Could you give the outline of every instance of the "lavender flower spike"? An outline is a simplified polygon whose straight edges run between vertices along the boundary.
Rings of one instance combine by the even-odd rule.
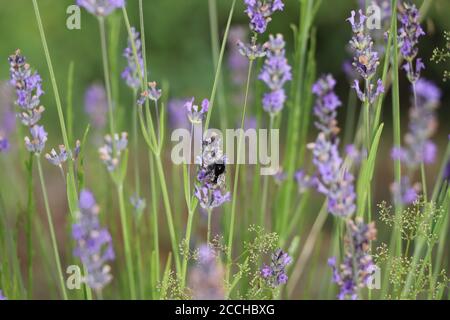
[[[16,114],[23,124],[29,127],[36,125],[45,109],[40,104],[40,96],[44,93],[42,89],[42,80],[40,76],[37,72],[32,72],[30,65],[26,62],[26,58],[22,56],[19,48],[15,53],[9,57],[10,69],[10,82],[15,88],[17,97],[16,104],[20,107],[20,111]]]
[[[313,162],[317,169],[318,173],[315,183],[319,191],[328,197],[328,211],[335,216],[347,217],[353,214],[356,208],[355,203],[355,194],[353,182],[354,178],[352,174],[345,171],[342,167],[343,161],[339,154],[339,139],[337,135],[339,131],[336,118],[337,114],[336,110],[341,103],[333,91],[336,82],[330,74],[322,77],[313,85],[312,91],[316,96],[316,103],[314,109],[314,113],[318,120],[315,124],[320,131],[315,142],[308,145],[308,149],[312,149],[313,155]]]
[[[99,208],[92,193],[87,190],[80,191],[79,206],[80,210],[77,216],[76,221],[72,227],[72,236],[76,242],[76,246],[74,250],[74,255],[80,258],[83,264],[87,270],[87,274],[84,280],[92,289],[100,290],[109,283],[112,279],[110,272],[110,266],[106,263],[115,259],[115,254],[113,249],[111,236],[107,229],[100,226],[99,217]]]
[[[255,32],[261,34],[265,32],[268,24],[271,20],[271,15],[276,11],[282,11],[284,7],[283,1],[279,0],[244,0],[245,4],[248,8],[244,11],[250,19],[250,29]]]
[[[394,159],[399,159],[403,162],[410,168],[416,168],[422,162],[426,164],[433,163],[436,157],[437,149],[431,138],[437,129],[437,125],[436,110],[439,106],[442,93],[440,89],[432,82],[421,78],[416,83],[414,87],[416,92],[415,106],[411,107],[409,114],[409,132],[404,136],[405,148],[394,148],[391,154]]]
[[[125,0],[77,0],[77,5],[85,8],[89,12],[94,15],[101,17],[106,16],[112,13],[116,9],[124,7],[125,4]]]
[[[220,206],[224,203],[230,201],[231,197],[229,192],[223,193],[225,187],[226,167],[226,159],[221,148],[221,141],[218,136],[214,135],[203,140],[203,151],[201,157],[197,161],[199,165],[197,177],[198,182],[195,187],[195,195],[198,199],[202,208],[208,209],[212,209]]]
[[[418,52],[417,44],[418,46],[419,37],[425,35],[425,34],[419,22],[420,18],[419,11],[414,4],[409,4],[404,1],[402,11],[398,16],[401,26],[398,31],[399,44],[400,48],[400,52],[406,62],[403,67],[407,73],[408,78],[411,83],[415,82],[419,79],[421,70],[425,67],[421,59],[417,59],[415,67],[413,65]]]
[[[124,50],[123,56],[127,59],[127,66],[124,70],[121,75],[122,79],[124,79],[129,87],[135,90],[139,88],[141,83],[141,79],[144,75],[144,64],[142,56],[142,45],[139,32],[133,27],[131,29],[132,38],[128,40],[128,46]],[[138,61],[139,65],[136,64],[136,60],[133,51],[133,42],[137,53]],[[139,75],[139,69],[142,72]]]
[[[264,265],[261,269],[261,277],[266,281],[267,285],[274,288],[286,283],[288,279],[288,277],[285,270],[288,265],[292,262],[292,258],[286,253],[282,249],[277,249],[271,256],[271,265]]]
[[[328,263],[333,269],[332,281],[340,286],[340,291],[337,297],[341,300],[349,299],[354,300],[358,299],[358,291],[362,288],[367,286],[370,275],[375,267],[371,256],[369,252],[369,242],[376,239],[376,229],[374,223],[366,224],[360,218],[356,218],[355,221],[349,220],[347,224],[348,233],[346,239],[345,257],[341,264],[338,264],[335,257],[329,258]]]
[[[263,81],[271,91],[265,94],[262,102],[264,110],[272,114],[278,113],[283,108],[286,98],[285,90],[283,88],[286,82],[292,79],[291,69],[285,56],[285,42],[281,34],[277,34],[275,38],[273,35],[269,35],[269,40],[267,44],[268,51],[267,52],[265,63],[259,76],[259,79]]]

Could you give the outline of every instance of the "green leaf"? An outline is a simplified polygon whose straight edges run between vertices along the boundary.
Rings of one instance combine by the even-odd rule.
[[[379,142],[384,125],[385,124],[381,123],[375,135],[369,154],[368,159],[363,161],[357,185],[357,195],[358,193],[357,202],[358,205],[357,214],[358,217],[362,217],[364,213],[367,201],[367,186],[371,183],[373,176],[375,165],[378,148]]]

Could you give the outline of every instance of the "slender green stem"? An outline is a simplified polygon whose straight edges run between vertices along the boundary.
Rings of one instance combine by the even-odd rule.
[[[34,206],[34,201],[33,170],[33,162],[34,156],[30,152],[30,156],[28,161],[26,164],[28,176],[27,181],[28,186],[27,205],[27,228],[26,232],[27,244],[28,283],[28,299],[32,299],[33,289],[33,252],[32,229],[32,225],[34,214],[35,207]]]
[[[174,226],[173,222],[173,218],[168,192],[164,171],[160,156],[155,156],[156,160],[156,166],[161,186],[163,198],[163,201],[165,208],[166,217],[168,225],[170,236],[173,254],[176,268],[177,272],[181,272],[181,267],[179,255],[178,244],[177,240]]]
[[[265,227],[265,219],[267,208],[267,199],[269,176],[265,175],[263,183],[263,190],[262,197],[261,201],[262,201],[260,212],[260,216],[259,223],[261,227]],[[273,127],[274,119],[274,115],[270,113],[270,117],[269,132],[270,133]]]
[[[102,56],[103,67],[104,75],[104,79],[107,96],[108,108],[109,125],[111,136],[115,133],[114,125],[114,121],[112,95],[110,78],[108,57],[107,46],[105,26],[105,21],[103,17],[98,18],[99,25],[101,42]]]
[[[208,216],[207,229],[207,244],[209,244],[211,239],[211,224],[212,212],[212,208],[209,208],[207,211]]]
[[[138,126],[137,121],[138,123],[138,106],[136,106],[135,99],[137,93],[136,90],[133,90],[132,109],[133,110],[132,115],[132,125],[133,137],[134,159],[134,163],[135,185],[135,190],[136,196],[140,197],[140,180],[139,151],[139,145]]]
[[[160,272],[159,239],[159,234],[158,215],[157,200],[158,202],[155,175],[154,160],[152,152],[149,150],[148,154],[149,162],[150,177],[151,199],[151,207],[152,211],[151,213],[152,219],[153,237],[155,254],[157,258],[156,269],[156,273],[157,281],[161,280],[160,279]]]
[[[58,275],[60,287],[64,300],[68,299],[61,263],[55,232],[51,210],[49,204],[46,186],[39,154],[37,156],[37,163],[41,186],[45,208],[46,212],[51,239]]]
[[[237,196],[237,189],[239,182],[240,156],[242,140],[242,129],[244,128],[244,124],[246,113],[247,103],[252,71],[252,68],[254,61],[250,59],[249,63],[245,96],[241,122],[241,129],[239,133],[238,143],[236,164],[235,168],[234,183],[232,197],[232,204],[231,213],[229,234],[228,239],[227,258],[227,262],[226,281],[228,283],[230,278],[232,259],[232,249],[234,234],[235,215],[236,211]]]
[[[211,43],[211,47],[213,59],[214,67],[217,70],[219,58],[219,36],[218,25],[217,8],[217,4],[216,0],[208,0],[209,16],[210,27]],[[220,116],[221,126],[223,129],[227,127],[227,113],[225,107],[226,106],[224,85],[222,79],[221,75],[219,75],[218,92],[218,101]]]
[[[129,230],[126,210],[125,205],[123,189],[123,185],[117,185],[117,191],[119,203],[120,211],[120,216],[122,228],[123,238],[124,244],[125,256],[127,268],[128,280],[130,288],[131,299],[134,300],[136,299],[136,289],[135,285],[136,285],[134,278],[134,269],[129,234]]]
[[[215,76],[212,90],[210,98],[210,106],[208,111],[204,128],[205,133],[208,130],[211,116],[214,105],[215,98],[216,92],[220,77],[222,62],[226,45],[226,43],[228,38],[228,34],[232,19],[234,11],[236,0],[233,0],[231,8],[229,14],[227,24],[224,35],[222,41],[220,53],[219,58],[217,64]]]

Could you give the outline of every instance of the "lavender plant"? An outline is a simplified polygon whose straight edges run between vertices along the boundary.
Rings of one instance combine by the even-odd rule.
[[[96,50],[83,56],[83,64],[68,60],[67,89],[60,92],[67,58],[46,34],[48,11],[41,17],[37,0],[32,2],[48,72],[36,73],[19,49],[9,57],[9,81],[0,83],[0,161],[4,172],[0,184],[0,300],[25,298],[106,299],[445,299],[449,289],[447,266],[450,144],[439,136],[446,127],[438,128],[438,119],[445,123],[444,112],[437,107],[446,103],[445,89],[434,84],[432,70],[427,70],[427,79],[421,76],[427,58],[425,50],[419,55],[420,40],[429,38],[420,24],[434,3],[426,0],[420,8],[405,1],[358,1],[360,10],[350,12],[352,62],[346,67],[348,97],[342,94],[344,73],[316,74],[335,62],[322,63],[341,42],[338,33],[332,43],[322,29],[322,1],[236,0],[226,3],[208,0],[211,63],[207,63],[206,40],[192,41],[183,51],[172,38],[160,43],[159,6],[139,0],[133,4],[120,0],[79,0],[75,2],[99,22],[103,83],[84,84],[83,80],[97,78],[97,68],[89,65]],[[280,149],[271,142],[265,148],[257,131],[257,156],[269,150],[280,162],[270,176],[260,177],[263,162],[251,167],[243,164],[242,146],[251,145],[254,129],[279,129]],[[238,121],[237,159],[229,159],[229,139],[213,130],[219,123],[222,130]],[[79,262],[82,290],[68,290],[73,276],[63,272]],[[173,146],[179,133],[189,141],[182,141],[184,162],[174,161]],[[391,119],[384,114],[392,109],[394,148],[384,139]],[[372,4],[381,8],[380,27],[374,31]],[[174,15],[169,33],[174,37],[183,31],[175,27],[177,9],[160,16]],[[410,96],[410,113],[400,114],[401,99]],[[432,60],[440,63],[447,58],[445,49],[435,50]],[[49,79],[55,102],[48,101],[43,89]],[[385,176],[389,174],[393,160],[395,181],[390,187]],[[405,72],[410,91],[402,89],[400,73]],[[225,26],[218,10],[230,6]],[[403,141],[400,128],[402,115],[408,120]],[[189,2],[178,3],[180,13],[191,6]],[[60,134],[56,133],[51,122],[57,116]],[[187,96],[208,96],[202,100],[176,98]],[[19,43],[20,37],[5,37],[4,41]],[[308,144],[313,123],[316,130],[313,142]],[[387,225],[377,233],[375,223],[380,221]],[[36,190],[34,171],[36,166],[40,190]],[[53,65],[51,50],[59,50]],[[237,23],[248,18],[248,28]],[[80,141],[74,138],[86,127]],[[298,15],[298,24],[292,24],[292,17]],[[149,19],[149,11],[159,19]],[[62,140],[52,148],[47,144]],[[89,33],[78,33],[89,40]],[[174,43],[173,51],[164,51]],[[234,12],[241,5],[245,11]]]

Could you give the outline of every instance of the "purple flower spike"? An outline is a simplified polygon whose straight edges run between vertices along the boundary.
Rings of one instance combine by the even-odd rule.
[[[284,6],[283,2],[280,0],[244,0],[247,7],[245,12],[248,16],[250,20],[250,29],[255,32],[261,34],[265,32],[267,28],[268,24],[271,20],[271,16],[274,12],[283,10]]]
[[[437,125],[436,110],[439,106],[442,93],[438,87],[432,82],[421,78],[414,84],[416,99],[412,100],[416,105],[411,107],[409,114],[409,130],[404,139],[405,143],[405,147],[401,148],[397,147],[392,150],[391,154],[394,159],[398,159],[405,163],[411,169],[417,168],[422,162],[426,164],[433,163],[436,157],[437,149],[431,138],[437,130]]]
[[[343,161],[339,154],[339,139],[337,135],[339,131],[336,118],[337,114],[336,109],[341,105],[340,101],[333,90],[336,83],[334,79],[330,74],[322,77],[313,85],[312,91],[316,96],[316,103],[314,109],[314,113],[318,120],[314,123],[320,131],[315,142],[308,145],[308,149],[312,149],[313,155],[313,162],[317,169],[318,175],[315,181],[318,191],[322,193],[328,197],[328,210],[331,214],[342,217],[347,217],[353,214],[356,208],[355,203],[356,197],[353,184],[354,179],[353,175],[342,167]]]
[[[10,83],[15,87],[17,99],[15,103],[20,107],[20,111],[16,114],[23,124],[29,127],[36,125],[41,118],[42,114],[45,110],[43,106],[40,106],[40,96],[44,93],[42,89],[42,80],[40,76],[37,72],[32,72],[30,65],[26,62],[26,58],[22,56],[19,48],[15,53],[9,57],[10,69]]]
[[[125,0],[77,0],[77,5],[85,8],[89,12],[94,15],[99,16],[106,16],[112,13],[116,9],[121,8],[125,6]]]
[[[332,269],[333,273],[332,277],[332,281],[340,286],[340,291],[337,298],[341,300],[349,299],[355,301],[358,297],[358,293],[359,289],[367,286],[369,278],[375,267],[371,256],[369,252],[369,242],[376,239],[376,229],[374,223],[365,224],[360,218],[356,218],[355,221],[349,220],[347,223],[347,230],[345,256],[341,264],[338,264],[336,257],[328,258],[328,264]]]
[[[219,137],[214,135],[209,138],[206,138],[203,142],[202,154],[197,161],[199,165],[198,169],[197,178],[198,182],[195,187],[195,195],[199,201],[202,208],[208,209],[212,209],[220,206],[226,202],[230,201],[231,197],[230,192],[224,192],[226,184],[225,180],[226,174],[226,158],[221,148],[221,141]]]
[[[401,178],[400,186],[397,182],[392,183],[391,187],[391,191],[393,198],[394,203],[401,205],[409,205],[415,202],[418,198],[420,190],[420,184],[417,183],[412,186],[409,177],[405,176]]]
[[[274,288],[286,283],[288,279],[286,272],[286,268],[292,261],[292,259],[287,253],[280,249],[277,249],[271,256],[271,262],[270,266],[268,265],[263,265],[260,272],[261,276],[265,281],[267,285]]]
[[[124,49],[123,55],[127,60],[127,67],[123,71],[121,75],[122,79],[124,79],[129,87],[135,90],[139,88],[141,83],[141,79],[144,75],[144,64],[142,54],[142,45],[139,32],[138,33],[134,27],[131,28],[132,39],[128,38],[128,46]],[[135,47],[138,59],[138,64],[136,64],[136,60],[133,51],[133,42]],[[139,69],[142,72],[139,75]]]
[[[112,244],[112,239],[108,230],[100,226],[99,217],[99,208],[92,193],[88,190],[82,190],[80,193],[79,205],[80,211],[77,216],[76,221],[72,227],[72,236],[76,242],[76,246],[73,253],[75,256],[80,258],[87,271],[87,274],[84,280],[92,289],[100,290],[109,283],[112,279],[110,272],[110,266],[106,263],[115,259],[115,255]]]
[[[267,52],[265,63],[259,76],[259,79],[263,81],[271,91],[265,94],[262,102],[264,110],[272,114],[276,114],[283,108],[286,98],[284,87],[285,83],[292,79],[291,69],[285,56],[285,42],[281,34],[277,34],[276,37],[270,34],[268,43],[266,45],[268,49]]]
[[[407,73],[408,78],[412,83],[418,80],[420,76],[420,72],[424,67],[421,59],[417,59],[415,68],[413,67],[414,61],[418,53],[418,46],[419,38],[425,34],[419,22],[420,18],[419,12],[415,5],[404,2],[402,9],[398,17],[401,25],[398,32],[400,51],[401,55],[405,58],[406,62],[404,68]]]
[[[5,296],[3,296],[2,290],[0,290],[0,301],[8,300],[7,299]]]

